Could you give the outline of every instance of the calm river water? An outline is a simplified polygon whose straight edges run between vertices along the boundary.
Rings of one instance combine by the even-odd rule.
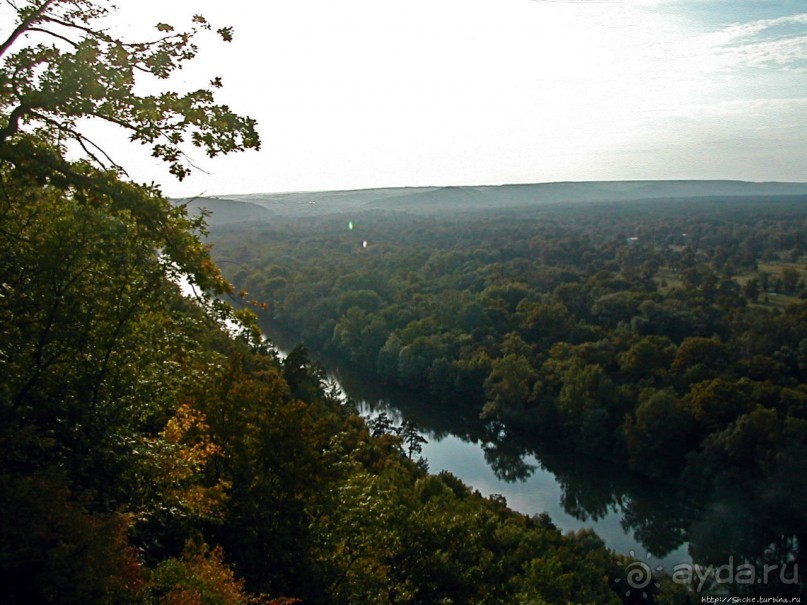
[[[331,357],[319,355],[319,360],[347,398],[351,399],[367,419],[385,413],[398,425],[406,418],[413,419],[428,442],[421,452],[433,474],[447,470],[484,495],[503,495],[512,509],[529,515],[547,513],[557,527],[567,532],[591,527],[611,550],[636,557],[651,568],[664,569],[673,576],[697,563],[707,578],[722,578],[709,589],[736,590],[734,571],[751,567],[756,572],[752,587],[744,585],[738,589],[766,595],[798,594],[806,586],[798,571],[807,569],[804,545],[807,541],[802,522],[793,523],[746,495],[722,492],[700,497],[698,506],[683,486],[651,481],[631,473],[622,466],[575,453],[557,444],[544,443],[507,433],[504,427],[482,423],[477,411],[458,401],[447,404],[386,384]],[[263,326],[281,353],[297,345],[297,339],[271,326]],[[691,582],[691,587],[698,587],[700,579]]]
[[[685,497],[672,486],[653,483],[631,474],[619,466],[554,447],[525,443],[500,429],[492,429],[478,420],[477,413],[458,402],[453,406],[439,404],[424,396],[381,383],[332,358],[319,356],[329,375],[367,418],[385,413],[398,424],[406,417],[413,418],[427,441],[422,452],[432,474],[447,470],[484,495],[498,494],[505,497],[510,508],[528,514],[547,513],[557,527],[565,531],[592,528],[612,550],[645,560],[652,567],[659,565],[670,571],[677,564],[691,562],[686,527],[697,512],[690,510]],[[281,354],[297,344],[293,337],[270,326],[263,326]]]

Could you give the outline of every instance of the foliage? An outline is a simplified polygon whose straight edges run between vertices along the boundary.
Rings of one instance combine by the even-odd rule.
[[[356,233],[342,229],[344,215],[314,212],[303,221],[293,216],[275,218],[272,223],[220,226],[210,235],[218,258],[226,260],[237,286],[271,302],[264,321],[292,331],[323,352],[334,353],[387,381],[431,396],[432,404],[448,408],[473,405],[494,434],[503,433],[609,458],[642,474],[685,486],[700,504],[725,495],[748,504],[758,525],[774,524],[797,544],[807,524],[786,493],[791,489],[800,493],[804,484],[807,350],[804,199],[786,197],[769,199],[654,200],[606,204],[532,205],[500,212],[484,210],[459,216],[437,209],[427,217],[398,212],[352,213],[375,243],[367,250]],[[804,549],[794,548],[794,560],[803,560]],[[494,444],[492,458],[508,455]]]
[[[159,23],[153,38],[132,41],[117,37],[100,24],[109,11],[107,3],[84,0],[28,0],[18,6],[16,27],[0,47],[0,110],[6,119],[0,130],[0,157],[13,162],[21,161],[23,152],[31,152],[27,160],[49,167],[65,167],[67,173],[60,175],[70,181],[84,175],[61,161],[70,142],[75,143],[89,162],[100,169],[111,168],[121,171],[102,148],[82,133],[78,123],[85,118],[93,118],[114,124],[129,131],[131,141],[150,145],[154,156],[167,162],[172,173],[180,179],[191,172],[180,145],[189,137],[194,146],[203,148],[209,156],[258,146],[254,120],[235,115],[225,106],[215,104],[213,91],[221,85],[220,78],[213,78],[208,87],[185,93],[141,94],[142,81],[165,80],[196,55],[198,33],[213,28],[202,16],[196,15],[189,30],[179,31],[169,24]],[[229,28],[220,28],[217,34],[228,42],[233,35]],[[27,138],[24,133],[36,133],[36,139]]]
[[[448,475],[430,476],[416,459],[423,440],[410,420],[396,434],[372,434],[353,408],[327,388],[321,368],[301,346],[281,362],[250,325],[235,334],[222,328],[222,320],[241,316],[219,297],[233,291],[211,259],[202,219],[192,220],[155,188],[130,182],[124,170],[81,128],[86,118],[107,122],[129,131],[132,142],[145,144],[180,179],[191,169],[186,143],[212,156],[259,146],[254,122],[215,102],[216,77],[203,89],[182,93],[172,90],[167,78],[197,53],[196,40],[213,26],[196,15],[185,32],[161,22],[150,41],[124,40],[103,26],[108,4],[99,0],[23,0],[13,4],[17,24],[0,48],[0,365],[0,481],[0,600],[6,603],[394,603],[616,602],[620,561],[592,534],[565,536],[545,518],[530,519],[509,510],[500,498],[485,499]],[[571,325],[577,308],[613,322],[619,310],[639,308],[641,296],[603,297],[631,287],[630,280],[601,275],[589,296],[565,288],[561,297],[575,310],[552,322],[563,302],[531,294],[537,283],[560,287],[570,274],[536,270],[523,278],[491,249],[470,278],[461,272],[440,278],[440,268],[476,255],[426,265],[438,280],[398,271],[388,285],[370,273],[332,273],[346,290],[326,301],[331,287],[280,266],[261,277],[268,288],[302,287],[272,300],[272,309],[292,316],[297,303],[315,324],[312,331],[362,362],[423,386],[444,380],[470,392],[486,385],[505,411],[528,391],[532,401],[547,400],[547,388],[562,394],[561,426],[580,413],[596,426],[618,427],[624,396],[609,360],[630,346],[629,341],[584,347],[595,327]],[[701,444],[711,460],[747,459],[748,452],[765,450],[778,430],[788,448],[799,448],[805,405],[797,385],[777,399],[784,423],[750,407],[734,418],[736,425]],[[538,333],[547,343],[572,326],[574,346],[559,349],[555,373],[542,371]],[[785,382],[804,349],[785,332],[777,337]],[[702,431],[729,416],[701,399]],[[551,248],[534,243],[546,259],[582,249],[566,244]],[[579,411],[570,397],[572,377],[590,399]],[[593,400],[603,392],[613,398],[613,408],[601,419]],[[202,294],[186,298],[176,282],[186,277]],[[775,455],[761,462],[759,472],[783,472]],[[803,328],[804,312],[793,310],[788,323]],[[334,257],[317,251],[317,260],[327,272]],[[444,285],[468,294],[438,297]],[[227,42],[233,33],[223,27],[216,32]]]
[[[246,605],[251,601],[243,590],[243,583],[235,579],[233,572],[224,562],[222,549],[218,547],[211,549],[207,545],[188,542],[180,558],[171,558],[162,563],[152,572],[151,589],[157,598],[156,602],[162,605]]]

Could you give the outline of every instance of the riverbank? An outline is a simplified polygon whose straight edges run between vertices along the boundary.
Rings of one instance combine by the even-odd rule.
[[[661,566],[670,573],[676,565],[692,563],[688,542],[682,537],[685,532],[680,521],[694,515],[680,490],[642,478],[616,465],[592,457],[570,452],[559,445],[529,446],[522,439],[503,433],[494,435],[474,413],[474,409],[459,402],[447,407],[423,395],[384,383],[332,355],[313,352],[323,365],[330,380],[335,382],[344,396],[355,402],[363,416],[370,418],[383,412],[399,425],[406,416],[414,418],[425,439],[422,455],[429,463],[430,472],[448,471],[485,496],[496,494],[503,496],[512,510],[531,515],[546,513],[560,530],[569,531],[591,528],[616,552],[646,560],[651,567]],[[263,319],[260,325],[282,356],[299,343],[295,335]]]

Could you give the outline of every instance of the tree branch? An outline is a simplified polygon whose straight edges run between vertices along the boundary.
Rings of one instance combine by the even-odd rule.
[[[93,117],[106,121],[138,134],[141,132],[141,129],[126,121],[112,115],[108,115],[95,111],[89,110],[84,112],[86,116]]]
[[[0,47],[0,57],[2,57],[23,33],[31,27],[35,23],[41,19],[50,6],[56,0],[45,0],[40,7],[35,10],[28,18],[23,20]]]
[[[83,135],[78,131],[47,116],[40,114],[39,112],[31,111],[31,115],[44,122],[58,129],[60,133],[64,132],[75,140],[81,146],[84,151],[100,168],[104,169],[113,168],[128,176],[127,172],[121,165],[114,161],[105,150],[91,139]],[[91,146],[105,158],[108,164],[103,161],[88,149],[87,145]]]
[[[13,109],[9,116],[8,123],[4,128],[0,129],[0,146],[2,146],[8,138],[18,132],[19,128],[19,123],[25,114],[30,112],[32,108],[24,104],[21,104]]]
[[[77,23],[67,22],[52,16],[46,18],[48,22],[62,26],[66,28],[79,30],[91,37],[106,42],[114,42],[113,38],[104,32],[104,30],[94,30],[89,27],[83,26]]]
[[[147,49],[161,44],[172,43],[182,40],[184,36],[188,36],[188,41],[197,31],[193,29],[189,32],[179,32],[173,33],[157,38],[140,42],[125,42],[108,35],[105,30],[97,30],[79,24],[66,21],[53,17],[46,17],[47,21],[67,28],[79,30],[91,37],[106,43],[117,44],[131,52],[133,50],[138,51]]]
[[[49,35],[66,42],[71,45],[75,48],[78,48],[78,44],[66,37],[51,31],[47,30],[43,28],[37,27],[32,26],[27,30],[33,32],[38,32],[43,33]]]

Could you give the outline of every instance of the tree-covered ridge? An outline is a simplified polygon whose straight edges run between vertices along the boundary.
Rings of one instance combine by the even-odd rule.
[[[807,311],[804,261],[807,206],[803,197],[750,198],[557,205],[498,212],[420,217],[403,213],[368,213],[284,221],[250,227],[224,226],[214,232],[214,249],[233,282],[267,304],[270,320],[298,332],[311,345],[340,354],[386,380],[429,393],[444,405],[473,402],[482,417],[524,434],[558,440],[579,450],[613,458],[648,476],[687,484],[694,494],[729,493],[752,504],[758,522],[791,537],[805,535],[807,424]],[[803,562],[802,540],[795,539],[795,558]]]
[[[586,181],[512,184],[491,186],[399,187],[353,190],[237,194],[227,195],[227,201],[245,202],[264,207],[268,213],[309,218],[329,213],[354,213],[366,211],[381,210],[427,215],[489,211],[508,211],[561,203],[598,203],[613,204],[637,200],[666,202],[676,200],[747,198],[768,199],[774,197],[807,195],[807,183],[759,182],[703,180],[665,180],[629,181]],[[251,219],[248,213],[237,219],[238,204],[230,204],[228,210],[217,197],[197,197],[198,204],[220,211],[219,223]]]
[[[168,202],[157,188],[137,185],[80,129],[83,118],[97,117],[132,131],[132,140],[149,144],[179,178],[190,169],[181,147],[184,139],[213,155],[258,146],[253,123],[216,104],[211,87],[187,94],[137,95],[139,75],[163,79],[195,54],[195,37],[212,26],[197,16],[187,32],[158,23],[153,41],[115,39],[101,27],[108,3],[88,0],[40,0],[11,3],[18,20],[0,49],[0,370],[0,601],[13,605],[48,603],[236,604],[241,603],[618,603],[624,600],[627,560],[611,554],[590,531],[564,537],[545,517],[530,518],[510,512],[501,500],[483,498],[449,475],[431,476],[409,458],[413,450],[394,430],[370,430],[352,408],[326,389],[321,370],[300,347],[280,362],[253,329],[222,329],[224,318],[250,319],[215,297],[232,291],[211,260],[202,224]],[[684,596],[668,583],[648,591],[655,602],[679,602]],[[204,295],[188,299],[176,283],[186,278]]]
[[[3,294],[0,318],[3,326],[2,467],[1,590],[6,603],[248,603],[257,595],[294,597],[304,603],[565,602],[617,603],[627,561],[610,554],[592,533],[564,536],[545,518],[529,518],[510,512],[502,501],[482,498],[449,475],[431,476],[411,460],[404,442],[392,431],[371,433],[352,408],[328,393],[321,371],[300,348],[281,362],[259,344],[223,333],[216,322],[166,278],[161,256],[139,238],[134,225],[44,187],[13,185],[14,171],[3,174]]]

